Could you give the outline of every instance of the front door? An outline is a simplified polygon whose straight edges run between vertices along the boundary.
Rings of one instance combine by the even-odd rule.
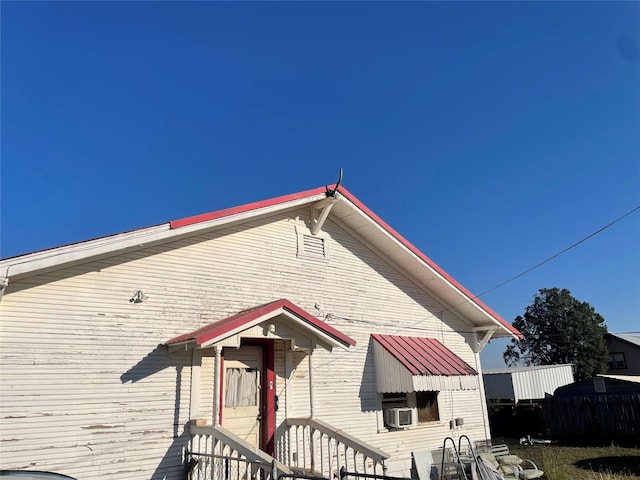
[[[257,448],[260,448],[261,430],[261,382],[263,367],[263,348],[259,346],[251,346],[243,345],[240,349],[224,348],[224,375],[222,397],[223,406],[222,411],[222,425]]]

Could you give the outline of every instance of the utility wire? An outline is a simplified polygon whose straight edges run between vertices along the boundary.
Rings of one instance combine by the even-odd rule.
[[[508,284],[536,269],[579,245],[589,239],[602,232],[636,211],[640,209],[640,204],[623,215],[597,230],[554,255],[542,261],[530,268],[491,288],[471,298],[476,299]],[[382,326],[393,327],[397,328],[396,334],[401,334],[409,329],[429,332],[427,331],[442,333],[436,328],[422,326],[424,322],[429,318],[422,318],[411,324],[400,327],[395,324],[391,324],[383,322],[374,322],[367,320],[362,320],[331,315],[332,319],[347,321],[353,323],[358,323]],[[448,308],[440,309],[440,314],[454,309],[467,302],[461,302]],[[471,331],[453,329],[449,333],[474,333]],[[320,312],[321,316],[324,313]]]
[[[528,269],[493,287],[471,298],[476,299],[505,285],[525,275],[565,253],[612,226],[633,213],[640,209],[640,205],[633,208],[623,215],[559,252],[533,266]],[[420,324],[426,319],[420,319],[413,324],[401,327],[396,333],[397,334],[410,328],[422,331],[436,330],[435,329],[419,327],[414,326]],[[367,324],[381,324],[378,322],[374,322],[336,316],[332,316],[332,319],[337,319],[345,321]],[[334,363],[334,359],[329,359],[320,365],[316,365],[316,367],[324,367]],[[467,302],[462,302],[439,312],[442,313],[453,309]],[[447,333],[472,333],[471,331],[467,332],[463,330],[454,330]],[[393,326],[389,324],[384,324],[387,326]],[[560,334],[552,334],[555,335],[562,335]]]
[[[525,275],[547,263],[565,253],[612,226],[633,213],[640,209],[640,205],[633,208],[629,211],[611,222],[559,252],[544,260],[524,271],[493,287],[473,297],[472,300],[476,299],[489,293],[508,284]],[[462,302],[442,311],[447,311],[453,309],[467,302]]]

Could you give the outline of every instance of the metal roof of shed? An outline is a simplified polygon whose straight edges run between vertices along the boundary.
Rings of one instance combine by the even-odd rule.
[[[574,382],[573,369],[572,363],[555,365],[497,369],[489,369],[482,372],[486,398],[490,400],[510,400],[516,403],[523,400],[538,400],[543,399],[548,395],[552,395],[557,388]]]

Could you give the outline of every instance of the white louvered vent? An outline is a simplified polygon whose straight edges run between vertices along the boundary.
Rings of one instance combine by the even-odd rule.
[[[303,250],[305,255],[314,257],[325,258],[326,256],[325,242],[324,238],[308,235],[303,235]]]

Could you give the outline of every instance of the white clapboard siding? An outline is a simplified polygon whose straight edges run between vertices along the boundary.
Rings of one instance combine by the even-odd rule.
[[[189,420],[191,357],[187,352],[169,354],[160,343],[243,310],[284,297],[355,339],[358,344],[347,351],[316,349],[312,357],[314,416],[393,455],[388,474],[407,473],[411,450],[440,447],[444,435],[464,433],[480,439],[487,433],[479,390],[439,394],[440,421],[401,431],[387,431],[382,424],[380,396],[376,394],[370,333],[435,337],[477,370],[477,355],[471,350],[471,327],[381,256],[328,217],[322,232],[328,257],[298,254],[298,232],[304,232],[310,220],[310,208],[276,214],[269,221],[257,220],[108,257],[10,282],[0,306],[2,415],[0,452],[4,468],[54,469],[82,479],[182,478],[181,451],[187,440],[185,426]],[[303,352],[286,352],[278,347],[275,353],[276,387],[280,407],[276,419],[276,434],[282,434],[284,418],[310,416],[309,359]],[[212,358],[205,355],[201,371],[200,414],[211,416],[213,384]],[[463,416],[464,428],[451,433],[449,419]],[[128,302],[135,290],[142,290],[148,299],[138,304]],[[287,354],[294,369],[290,376],[286,370]]]
[[[205,419],[210,423],[213,422],[214,385],[214,368],[215,358],[212,350],[204,350],[202,357],[201,370],[199,410],[197,414],[195,411],[191,417]]]

